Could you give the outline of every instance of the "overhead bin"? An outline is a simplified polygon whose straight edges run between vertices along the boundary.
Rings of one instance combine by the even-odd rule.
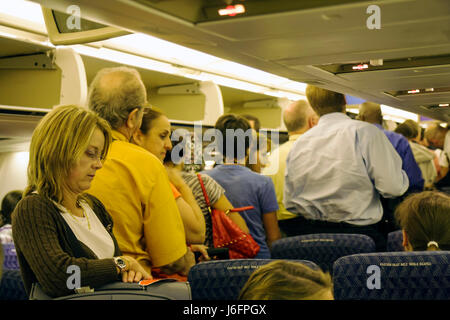
[[[42,109],[51,109],[54,105],[65,104],[75,104],[84,105],[87,97],[86,77],[83,63],[80,57],[73,49],[66,47],[53,48],[16,39],[0,38],[0,75],[0,105],[14,107],[18,110],[27,110],[31,108]]]
[[[221,86],[224,103],[225,112],[235,113],[240,115],[247,114],[255,116],[260,120],[262,128],[273,130],[273,129],[285,131],[286,129],[282,120],[282,111],[290,101],[286,98],[279,98],[258,93]]]
[[[25,141],[29,140],[36,125],[43,116],[56,105],[67,104],[73,104],[84,105],[87,97],[86,75],[81,57],[72,49],[67,47],[55,47],[41,42],[24,39],[20,37],[14,38],[5,36],[0,38],[0,148],[3,153],[14,149],[14,143],[21,144]]]

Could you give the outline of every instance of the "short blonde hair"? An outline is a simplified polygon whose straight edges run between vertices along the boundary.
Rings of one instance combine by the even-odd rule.
[[[336,112],[344,112],[346,107],[346,100],[344,94],[339,93],[311,85],[307,85],[306,92],[307,99],[310,105],[316,113],[317,115],[322,116],[329,113]]]
[[[36,190],[41,195],[60,203],[61,203],[63,198],[62,191],[62,187],[69,174],[72,167],[78,162],[88,146],[95,129],[100,129],[103,133],[105,137],[105,144],[101,156],[102,160],[106,157],[111,141],[111,130],[109,124],[103,119],[93,112],[81,107],[72,105],[56,107],[42,119],[34,131],[31,141],[28,169],[28,185],[24,193],[24,197]]]
[[[332,283],[331,276],[327,273],[322,272],[320,269],[315,270],[301,263],[282,260],[278,260],[267,264],[254,271],[242,289],[239,296],[239,300],[320,300],[326,291],[332,291]]]

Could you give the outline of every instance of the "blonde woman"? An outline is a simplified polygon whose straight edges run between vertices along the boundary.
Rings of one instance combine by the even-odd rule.
[[[410,195],[396,208],[395,214],[403,233],[403,245],[406,251],[425,251],[450,250],[450,196],[444,193],[436,191],[426,191]]]
[[[314,270],[304,264],[282,260],[278,260],[265,265],[253,272],[240,292],[239,300],[333,300],[332,285],[331,277],[328,273],[324,273],[320,270]]]
[[[111,142],[111,133],[108,123],[92,112],[77,106],[62,106],[51,111],[39,123],[32,136],[28,169],[28,185],[24,193],[24,197],[18,204],[13,214],[12,221],[13,234],[25,288],[29,294],[33,283],[38,282],[47,295],[54,297],[75,293],[68,285],[69,267],[79,268],[81,287],[88,286],[94,288],[121,279],[125,282],[135,282],[152,277],[131,257],[122,256],[112,231],[113,221],[101,202],[94,196],[84,193],[89,188],[97,170],[102,169],[102,163]]]

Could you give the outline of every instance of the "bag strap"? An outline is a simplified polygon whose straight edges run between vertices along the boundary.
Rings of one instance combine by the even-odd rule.
[[[244,207],[234,208],[229,210],[229,212],[238,212],[254,209],[254,206],[246,206]]]
[[[212,207],[211,206],[208,195],[207,194],[203,181],[201,177],[200,173],[197,173],[197,176],[202,189],[205,200],[208,207]]]
[[[201,186],[206,203],[209,209],[211,206],[208,195],[207,195],[205,187],[202,179],[200,173],[197,173],[197,176]],[[226,214],[228,214],[230,212],[239,212],[254,209],[254,206],[244,206],[246,207],[235,208],[227,210]]]

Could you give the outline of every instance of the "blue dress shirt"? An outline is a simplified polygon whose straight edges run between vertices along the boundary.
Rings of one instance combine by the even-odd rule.
[[[297,139],[288,155],[285,174],[285,181],[284,204],[289,211],[299,214],[308,219],[347,223],[360,226],[374,224],[381,220],[383,213],[382,205],[379,199],[380,194],[387,198],[400,196],[405,193],[409,185],[408,177],[402,169],[402,160],[383,132],[371,124],[357,120],[353,120],[343,113],[335,112],[320,117],[318,125],[309,130]]]

